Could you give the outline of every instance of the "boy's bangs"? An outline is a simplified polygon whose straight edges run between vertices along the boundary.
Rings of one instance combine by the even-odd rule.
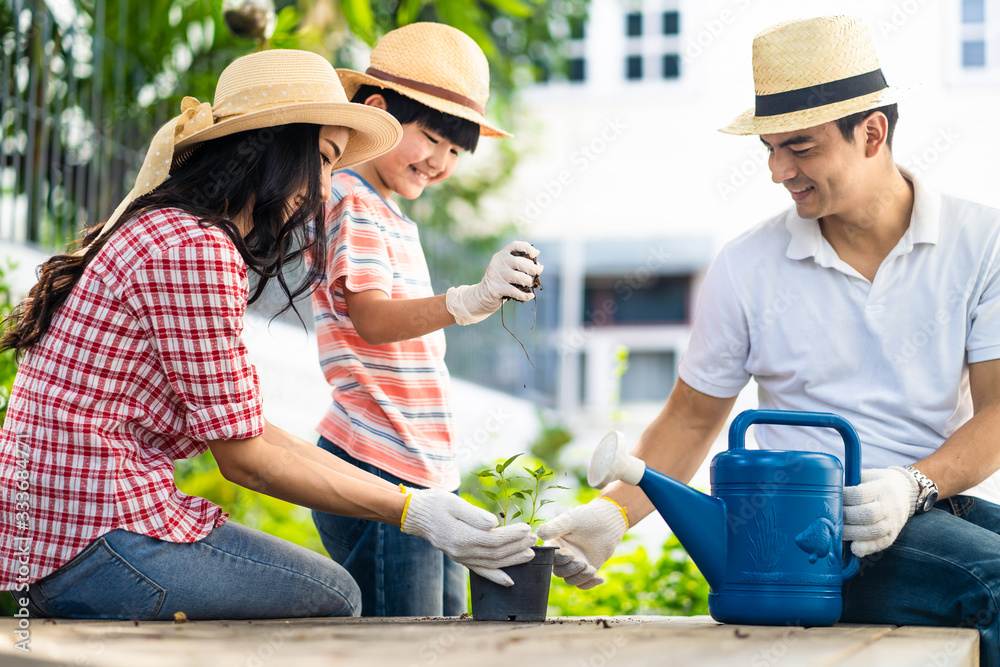
[[[470,153],[475,151],[480,136],[481,128],[477,123],[439,111],[389,88],[382,88],[370,85],[362,85],[352,98],[352,102],[363,104],[371,95],[377,94],[382,95],[386,102],[388,112],[402,125],[415,122]]]

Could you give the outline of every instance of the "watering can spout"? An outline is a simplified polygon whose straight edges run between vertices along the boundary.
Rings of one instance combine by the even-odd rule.
[[[594,453],[588,472],[588,483],[595,488],[603,488],[611,482],[619,480],[642,489],[690,555],[710,586],[714,589],[724,584],[727,552],[726,537],[725,504],[722,500],[700,492],[672,478],[646,466],[641,460],[629,454],[623,433],[612,431],[603,438]]]

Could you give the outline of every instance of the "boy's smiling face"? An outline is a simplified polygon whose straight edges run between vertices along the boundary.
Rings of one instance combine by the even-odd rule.
[[[361,166],[367,168],[363,174],[376,190],[387,199],[394,192],[407,199],[416,199],[427,185],[440,182],[451,176],[455,169],[462,149],[441,136],[417,123],[408,123],[403,126],[403,137],[394,149]]]

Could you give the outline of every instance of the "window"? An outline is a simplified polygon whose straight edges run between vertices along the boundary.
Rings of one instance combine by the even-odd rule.
[[[662,14],[662,35],[680,35],[680,16],[678,11],[667,11]]]
[[[634,350],[629,353],[628,365],[621,381],[620,398],[622,403],[647,402],[664,403],[676,381],[676,354],[672,351],[640,351]]]
[[[663,56],[662,65],[662,77],[665,79],[675,79],[680,77],[680,56],[677,54],[667,54]]]
[[[578,16],[567,17],[567,21],[569,26],[569,38],[572,40],[581,40],[585,38],[585,22],[583,18]]]
[[[633,55],[626,58],[626,78],[629,80],[640,80],[643,76],[643,65],[642,56]]]
[[[980,24],[985,22],[985,0],[962,0],[962,23],[969,24]]]
[[[643,20],[641,12],[631,12],[626,15],[626,35],[629,37],[640,37],[643,33]]]
[[[653,276],[639,284],[624,278],[594,277],[586,279],[584,290],[584,324],[600,326],[616,325],[681,324],[688,321],[689,298],[691,286],[691,276]]]
[[[964,41],[962,45],[962,65],[964,68],[985,67],[986,63],[986,46],[985,41],[977,40],[975,41]]]
[[[567,62],[567,77],[570,82],[581,82],[585,80],[585,59],[578,57],[576,58],[570,58]]]

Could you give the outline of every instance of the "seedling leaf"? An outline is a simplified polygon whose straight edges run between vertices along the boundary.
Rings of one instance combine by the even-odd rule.
[[[508,466],[516,459],[522,455],[520,454],[516,454],[508,459],[502,464],[498,464],[497,468],[497,472],[501,473],[505,471]]]

